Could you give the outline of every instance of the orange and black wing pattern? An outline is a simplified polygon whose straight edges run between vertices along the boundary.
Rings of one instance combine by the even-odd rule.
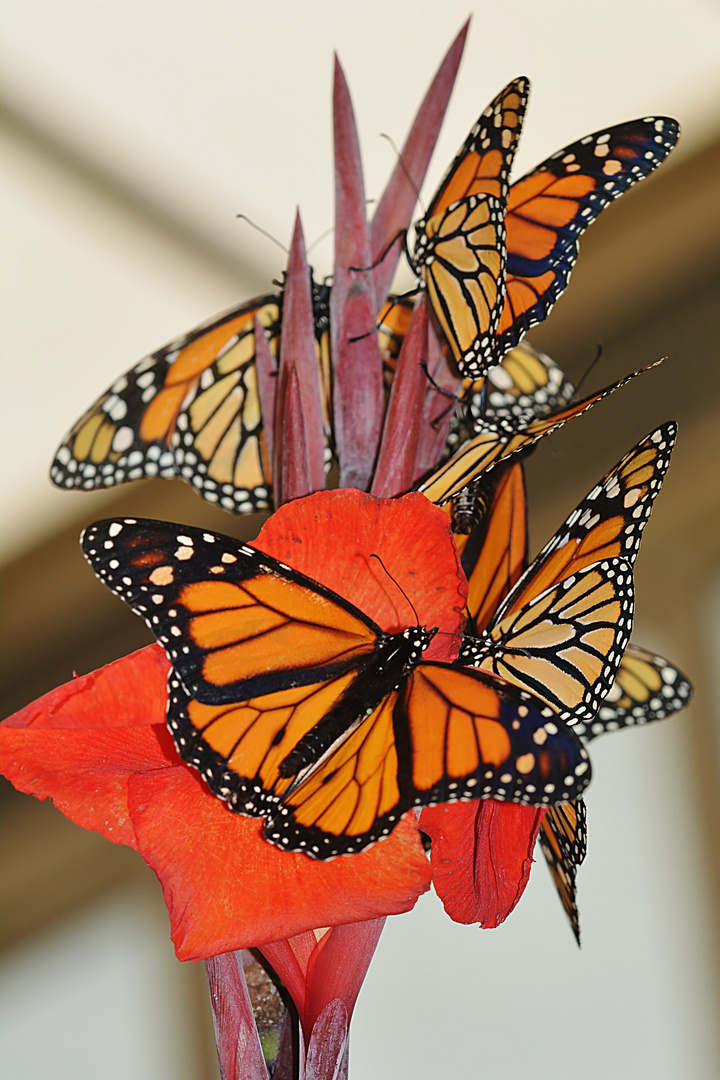
[[[469,429],[487,422],[503,421],[514,424],[517,429],[567,409],[574,395],[574,388],[560,367],[548,356],[535,350],[528,342],[522,341],[505,355],[500,363],[490,368],[485,379],[477,382],[465,382],[462,398]]]
[[[565,911],[569,919],[578,944],[580,944],[579,915],[576,900],[576,874],[586,855],[587,847],[586,810],[585,801],[581,798],[551,807],[544,817],[538,839]]]
[[[271,506],[269,470],[264,451],[255,365],[255,317],[265,329],[271,351],[277,354],[280,339],[281,295],[269,295],[237,307],[143,359],[110,387],[73,427],[57,451],[50,474],[54,484],[69,489],[93,490],[147,477],[184,477],[208,500],[238,513]]]
[[[481,115],[439,187],[424,218],[416,224],[412,265],[427,290],[433,311],[462,375],[476,380],[484,375],[495,354],[495,337],[503,307],[505,270],[505,210],[509,187],[509,174],[523,121],[529,84],[525,78],[518,78],[508,85]]]
[[[463,671],[449,664],[421,662],[377,707],[370,717],[346,736],[333,752],[286,791],[266,827],[267,838],[280,846],[325,858],[363,848],[370,841],[388,834],[400,815],[413,806],[425,806],[443,802],[481,798],[545,805],[584,789],[590,778],[589,759],[571,731],[548,709],[539,708],[533,697],[473,670]]]
[[[519,462],[505,468],[488,501],[479,522],[472,528],[462,548],[461,556],[462,564],[468,578],[468,633],[477,635],[485,629],[510,590],[524,571],[527,560],[527,513],[523,469]],[[456,544],[461,537],[455,535]]]
[[[435,631],[416,626],[388,635],[347,600],[258,550],[214,533],[163,522],[117,519],[96,523],[83,534],[83,551],[99,578],[149,624],[171,662],[167,721],[181,757],[200,772],[212,792],[241,814],[266,817],[265,835],[273,844],[323,859],[359,851],[389,833],[406,810],[440,801],[490,797],[546,806],[578,795],[590,779],[588,755],[577,738],[543,702],[480,671],[462,670],[451,664],[422,662],[422,655]]]
[[[235,308],[150,355],[114,383],[71,429],[56,453],[50,474],[54,484],[67,489],[93,490],[147,477],[183,477],[208,501],[238,514],[272,507],[272,475],[263,428],[256,365],[255,321],[263,328],[271,355],[277,361],[281,341],[282,293],[261,297]],[[327,414],[329,395],[329,363],[328,288],[313,283],[314,321],[320,380]],[[324,415],[325,435],[330,446],[329,418]]]
[[[595,716],[578,724],[574,729],[587,743],[599,735],[627,727],[640,726],[661,720],[686,707],[692,699],[693,689],[689,680],[673,665],[662,657],[631,643],[627,649],[621,662],[615,683]]]
[[[479,666],[542,697],[568,721],[592,720],[613,685],[631,632],[633,612],[632,564],[638,553],[641,536],[668,466],[676,434],[676,425],[669,422],[648,435],[586,496],[513,587],[480,637],[465,641],[457,662]]]
[[[563,148],[511,186],[507,202],[506,227],[507,262],[505,302],[497,330],[497,353],[501,355],[516,344],[527,329],[545,319],[555,301],[564,290],[577,257],[579,237],[609,203],[651,172],[666,158],[679,138],[678,122],[668,117],[649,117],[602,129]]]
[[[473,481],[513,455],[527,450],[540,439],[556,430],[641,374],[658,365],[658,361],[583,399],[548,415],[540,415],[524,423],[517,420],[517,410],[508,416],[500,413],[486,420],[476,419],[473,424],[476,433],[469,439],[446,461],[419,485],[418,489],[433,503],[442,504],[454,498]],[[535,407],[531,400],[526,407],[531,414]]]
[[[505,202],[509,193],[509,174],[521,131],[529,93],[529,79],[519,76],[510,82],[487,107],[478,119],[435,192],[424,219],[415,226],[419,232],[432,217],[444,213],[457,202],[476,196],[490,196]]]

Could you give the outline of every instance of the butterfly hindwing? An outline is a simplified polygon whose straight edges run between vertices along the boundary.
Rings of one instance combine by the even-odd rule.
[[[537,351],[524,341],[506,353],[501,362],[489,369],[485,382],[466,384],[463,399],[470,429],[477,422],[501,420],[513,423],[518,430],[534,421],[560,412],[568,407],[575,390],[560,367],[546,355]]]
[[[638,726],[664,719],[687,706],[692,698],[693,688],[688,679],[673,665],[663,658],[632,643],[627,649],[621,663],[615,683],[595,716],[579,723],[574,730],[587,742],[604,733],[632,726]]]
[[[569,919],[578,944],[580,944],[579,914],[576,901],[576,871],[585,859],[587,848],[586,810],[584,800],[580,798],[567,803],[552,806],[544,817],[538,839],[565,911]]]
[[[503,204],[495,196],[479,195],[462,200],[426,221],[418,272],[425,284],[433,311],[462,374],[474,378],[484,375],[493,357],[494,339],[501,313],[504,294],[505,256],[505,234]]]
[[[291,850],[306,850],[320,858],[358,849],[388,833],[396,820],[411,807],[482,797],[544,805],[584,789],[590,778],[589,760],[579,741],[551,710],[527,694],[476,671],[462,670],[450,664],[422,662],[410,672],[398,691],[394,691],[338,747],[295,787],[289,790],[271,816],[265,831],[271,841]]]
[[[565,721],[594,716],[613,683],[620,660],[629,640],[634,610],[634,597],[631,567],[625,559],[608,559],[590,565],[558,582],[522,605],[504,607],[478,639],[466,639],[457,662],[480,667],[530,691],[552,706]]]

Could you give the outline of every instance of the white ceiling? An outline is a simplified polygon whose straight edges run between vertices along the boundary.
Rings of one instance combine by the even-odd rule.
[[[0,453],[5,464],[0,494],[6,507],[5,554],[77,509],[86,496],[50,491],[45,477],[49,459],[63,432],[104,386],[142,355],[220,308],[267,286],[283,265],[283,254],[234,216],[241,210],[285,243],[289,238],[295,206],[300,204],[309,242],[332,225],[331,91],[332,51],[337,47],[353,92],[366,168],[368,196],[378,195],[394,163],[394,152],[379,133],[388,132],[400,144],[430,78],[468,13],[466,1],[368,0],[361,5],[334,0],[234,0],[124,0],[123,4],[84,0],[14,0],[5,7],[2,59],[6,98],[16,111],[176,218],[247,267],[247,284],[238,295],[238,276],[202,261],[109,203],[104,193],[68,174],[47,152],[11,139],[5,178],[6,289],[4,399]],[[431,191],[479,112],[505,82],[523,72],[533,80],[533,92],[517,163],[522,171],[572,139],[604,125],[650,113],[670,113],[682,120],[685,145],[699,144],[714,123],[720,87],[720,6],[707,0],[608,0],[601,6],[566,0],[476,6],[460,75],[425,189]],[[319,275],[329,271],[332,243],[326,238],[311,256]],[[28,373],[36,377],[32,403],[26,398]]]

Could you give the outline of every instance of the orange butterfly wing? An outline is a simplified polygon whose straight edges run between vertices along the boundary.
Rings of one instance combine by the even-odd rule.
[[[269,507],[270,479],[265,461],[255,368],[254,317],[266,328],[271,350],[278,351],[281,297],[266,296],[237,307],[148,356],[114,383],[73,427],[57,451],[51,470],[51,480],[60,487],[92,490],[150,476],[182,476],[197,487],[207,499],[237,511]]]
[[[580,944],[579,914],[576,901],[576,874],[586,855],[587,847],[586,807],[583,799],[579,799],[551,807],[544,818],[538,840],[548,864],[557,891],[570,922],[578,944]]]
[[[629,639],[633,613],[632,564],[639,550],[640,538],[667,469],[676,433],[676,425],[668,422],[642,441],[587,495],[514,586],[480,638],[464,643],[458,662],[478,665],[527,689],[550,703],[566,719],[589,719],[597,713],[600,703],[610,690]]]
[[[480,672],[459,669],[453,665],[423,662],[411,671],[400,688],[394,691],[315,768],[284,793],[281,804],[271,815],[264,834],[275,844],[322,858],[357,850],[388,834],[399,817],[413,806],[486,797],[544,805],[584,789],[590,778],[590,761],[571,733],[549,709],[538,708],[538,702],[514,688],[493,681]]]
[[[501,92],[480,117],[441,183],[424,218],[417,223],[412,265],[427,289],[433,311],[462,375],[474,378],[484,375],[494,353],[494,340],[503,305],[505,269],[505,238],[504,219],[510,169],[522,125],[529,83],[521,77],[513,81]]]
[[[511,186],[507,203],[507,262],[506,297],[497,332],[497,347],[499,356],[512,347],[529,328],[545,319],[555,301],[564,290],[577,257],[579,237],[609,203],[656,168],[672,150],[679,136],[679,126],[675,120],[665,117],[651,117],[625,123],[593,133],[558,151],[534,170]]]

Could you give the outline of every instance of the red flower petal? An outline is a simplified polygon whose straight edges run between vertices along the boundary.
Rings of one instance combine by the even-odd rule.
[[[433,885],[449,916],[458,923],[479,922],[483,928],[494,928],[501,924],[513,910],[525,889],[533,860],[533,851],[545,810],[512,803],[488,799],[464,803],[446,804],[424,809],[418,825],[432,840]]]
[[[352,602],[388,632],[397,632],[416,623],[410,600],[421,625],[436,626],[447,635],[461,635],[465,620],[466,583],[445,513],[416,492],[397,500],[379,499],[351,489],[331,492],[320,492],[280,508],[265,524],[253,545],[320,582]],[[458,655],[459,636],[437,636],[426,653],[427,659],[444,660]],[[369,556],[371,552],[380,556],[385,568]]]
[[[170,665],[161,647],[156,643],[83,676],[78,677],[46,694],[3,721],[3,727],[66,728],[88,729],[156,724],[165,724],[166,684]]]
[[[128,780],[135,774],[178,766],[180,760],[165,726],[166,678],[169,665],[160,647],[155,644],[81,678],[77,678],[38,699],[0,724],[0,771],[20,790],[43,800],[50,798],[65,815],[81,826],[99,832],[114,842],[138,847],[127,804]]]
[[[178,769],[136,776],[129,784],[129,806],[140,852],[160,879],[171,918],[173,939],[179,959],[201,959],[217,954],[277,941],[316,927],[365,920],[411,909],[419,895],[429,887],[430,872],[412,815],[401,822],[388,839],[360,854],[320,864],[302,854],[284,852],[262,840],[263,821],[237,816],[206,790],[198,774],[181,765]]]

